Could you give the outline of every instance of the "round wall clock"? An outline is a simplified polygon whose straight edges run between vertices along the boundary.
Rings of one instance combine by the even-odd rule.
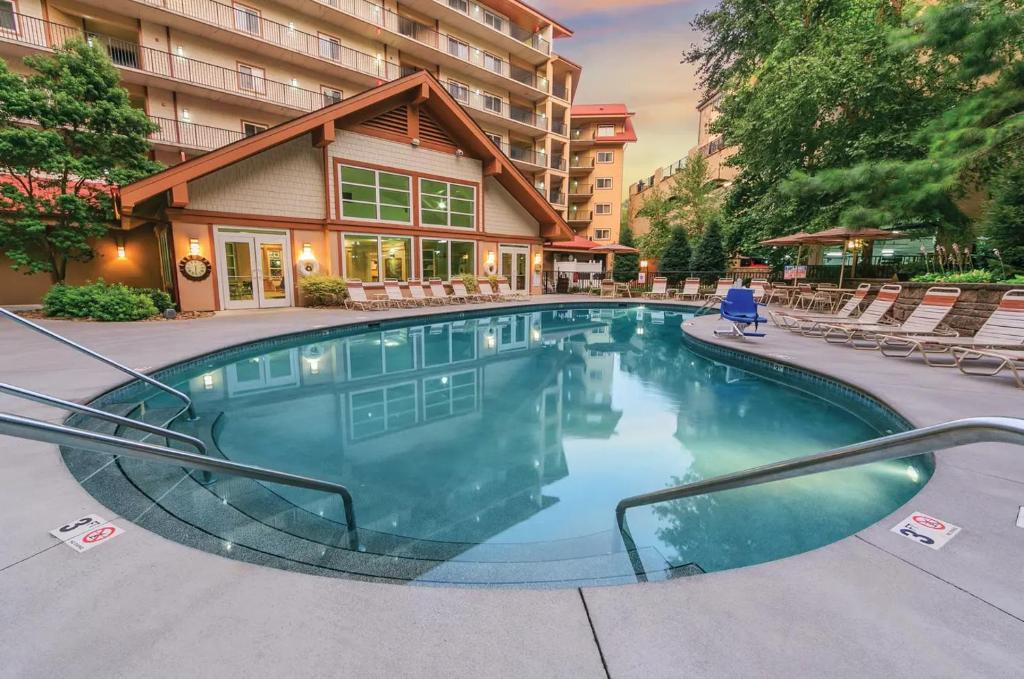
[[[179,269],[183,276],[192,281],[197,282],[202,281],[209,277],[212,271],[211,263],[204,257],[197,255],[190,255],[183,258],[179,264]]]

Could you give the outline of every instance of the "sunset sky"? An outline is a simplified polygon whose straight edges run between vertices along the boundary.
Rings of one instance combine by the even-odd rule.
[[[584,67],[576,103],[626,103],[634,113],[639,142],[627,148],[624,180],[627,185],[680,158],[696,143],[697,117],[695,106],[699,98],[692,67],[680,63],[681,53],[698,39],[688,23],[701,10],[715,4],[714,0],[532,0],[532,5],[574,30],[574,37],[555,41],[556,51]]]

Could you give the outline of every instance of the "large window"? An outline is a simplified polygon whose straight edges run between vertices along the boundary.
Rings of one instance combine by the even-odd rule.
[[[475,228],[476,195],[473,187],[433,180],[420,179],[420,201],[421,223],[426,226],[446,226],[471,229]]]
[[[404,282],[411,277],[412,251],[412,238],[385,236],[359,235],[345,235],[343,241],[344,276],[369,282],[381,282],[385,279],[396,279]]]
[[[608,164],[614,162],[614,152],[597,152],[597,162],[603,164]]]
[[[613,189],[613,179],[609,177],[599,177],[596,181],[596,185],[597,189]]]
[[[342,217],[350,218],[411,224],[411,179],[407,176],[364,168],[342,165],[340,172],[342,207]]]
[[[475,274],[475,243],[470,241],[458,241],[427,239],[421,239],[421,245],[422,263],[421,272],[424,279],[436,278],[447,279],[465,274]]]
[[[17,32],[18,28],[16,16],[16,6],[12,0],[0,0],[0,29],[13,32]]]

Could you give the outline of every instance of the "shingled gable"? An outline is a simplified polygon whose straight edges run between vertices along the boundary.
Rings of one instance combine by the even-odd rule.
[[[418,109],[427,109],[431,120],[440,124],[466,155],[482,161],[485,176],[492,177],[512,195],[540,225],[540,236],[550,239],[569,239],[574,234],[565,221],[434,77],[424,70],[273,127],[255,136],[245,138],[121,188],[119,192],[122,214],[129,219],[135,206],[164,192],[170,192],[169,204],[173,207],[185,207],[188,202],[188,183],[273,147],[310,133],[315,146],[326,146],[335,139],[335,128],[353,128],[404,105],[409,111],[409,134],[415,138],[419,122]]]

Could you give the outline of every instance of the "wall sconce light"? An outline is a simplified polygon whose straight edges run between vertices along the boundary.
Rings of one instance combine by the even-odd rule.
[[[644,259],[645,260],[641,260],[640,264],[641,268],[645,269],[647,268],[649,264],[648,260]]]
[[[320,372],[319,358],[307,358],[306,360],[308,364],[310,373],[312,375],[318,375]]]
[[[116,248],[116,255],[118,259],[126,259],[126,253],[124,236],[120,234],[115,234],[114,237]]]
[[[197,256],[201,254],[200,242],[198,238],[189,238],[189,251],[190,255]]]
[[[183,120],[187,121],[191,119],[190,111],[187,109],[183,109],[181,115]]]
[[[462,149],[457,149],[455,153],[456,157],[460,158],[464,157],[465,153]]]
[[[543,257],[541,253],[537,252],[534,256],[533,262],[535,271],[541,271],[543,262]]]
[[[204,374],[202,380],[203,378],[203,386],[205,390],[212,390],[214,385],[214,380],[212,374]]]
[[[118,259],[125,259],[126,255],[125,246],[122,244],[117,246],[117,255]]]
[[[311,243],[303,243],[302,248],[300,259],[303,260],[311,260],[315,259],[315,256],[312,247]]]
[[[419,148],[421,142],[419,138],[413,138],[411,141],[411,146]]]

